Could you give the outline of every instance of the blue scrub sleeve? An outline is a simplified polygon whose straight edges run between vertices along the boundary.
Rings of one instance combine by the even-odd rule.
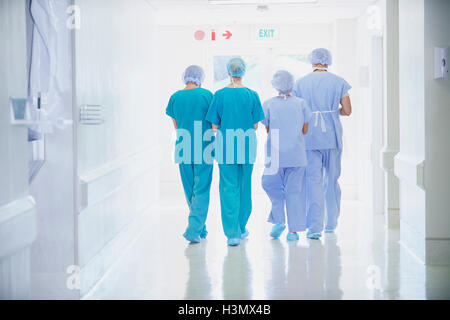
[[[261,123],[266,126],[270,126],[270,117],[269,104],[267,100],[263,105],[263,110],[265,117],[266,118],[262,120]]]
[[[173,108],[174,100],[173,96],[172,96],[169,101],[168,105],[166,109],[166,114],[174,119],[175,119],[175,114]]]
[[[254,103],[252,113],[253,119],[253,123],[255,124],[265,119],[265,115],[263,109],[261,105],[261,102],[258,94],[255,91],[254,96]]]
[[[220,99],[216,93],[213,98],[205,118],[205,120],[215,125],[219,126],[221,121],[220,115],[219,115],[218,111],[218,107],[221,102]]]
[[[348,84],[344,79],[343,82],[341,93],[340,95],[341,99],[344,95],[345,94],[352,88],[352,86]]]
[[[302,104],[302,108],[304,119],[304,123],[309,123],[312,117],[312,112],[310,108],[309,107],[308,102],[307,104],[306,100],[303,100]]]
[[[292,95],[297,97],[301,98],[301,93],[300,89],[299,80],[297,80],[294,86],[292,93]]]

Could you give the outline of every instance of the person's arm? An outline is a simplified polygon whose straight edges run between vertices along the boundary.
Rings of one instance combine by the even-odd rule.
[[[221,117],[219,114],[219,106],[222,102],[222,101],[218,95],[215,95],[212,99],[208,111],[206,115],[205,120],[211,123],[211,128],[212,126],[213,131],[217,131],[220,125],[221,121]]]
[[[303,101],[303,120],[304,124],[302,129],[302,133],[305,135],[307,134],[309,127],[309,121],[311,120],[312,114],[312,113],[307,102],[304,99]]]
[[[261,103],[259,96],[255,91],[254,94],[254,101],[252,113],[253,120],[255,132],[258,128],[260,120],[264,125],[268,125],[264,121],[266,117],[264,112]]]
[[[267,134],[268,132],[269,134],[270,127],[269,126],[265,126]]]
[[[174,110],[174,96],[173,94],[170,98],[168,105],[166,109],[166,115],[168,115],[172,120],[175,130],[177,129],[177,125],[176,116]]]
[[[351,101],[349,96],[346,96],[342,98],[340,102],[341,106],[340,113],[341,116],[350,116],[352,112],[352,110]]]
[[[303,134],[306,135],[308,131],[309,124],[308,123],[304,123],[302,130]]]

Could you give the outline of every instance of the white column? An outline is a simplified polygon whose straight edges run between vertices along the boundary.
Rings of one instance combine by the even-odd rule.
[[[385,221],[388,228],[396,228],[400,226],[399,203],[399,183],[397,178],[394,173],[394,158],[399,151],[399,28],[398,21],[399,17],[398,4],[398,0],[385,1],[384,42],[384,114],[384,144],[381,156],[382,165],[385,172],[385,200],[384,205]]]
[[[399,0],[399,89],[400,151],[395,157],[394,171],[400,182],[400,223],[401,243],[420,259],[425,262],[425,197],[423,168],[425,160],[425,99],[424,76],[424,0]]]

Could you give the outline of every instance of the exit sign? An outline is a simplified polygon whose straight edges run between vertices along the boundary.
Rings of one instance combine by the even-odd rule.
[[[252,36],[253,40],[260,41],[268,41],[279,40],[279,30],[277,27],[271,26],[254,26],[253,29]]]

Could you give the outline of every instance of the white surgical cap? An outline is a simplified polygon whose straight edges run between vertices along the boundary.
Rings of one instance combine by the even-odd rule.
[[[311,64],[331,65],[332,63],[332,56],[330,51],[324,48],[319,48],[314,50],[313,50],[308,57]]]
[[[287,71],[283,70],[279,70],[274,74],[272,82],[271,82],[273,87],[280,93],[283,94],[288,94],[292,92],[294,85],[294,78],[292,74]]]
[[[242,77],[245,75],[246,71],[246,65],[244,61],[240,58],[234,58],[230,60],[227,66],[228,73],[233,77]]]

